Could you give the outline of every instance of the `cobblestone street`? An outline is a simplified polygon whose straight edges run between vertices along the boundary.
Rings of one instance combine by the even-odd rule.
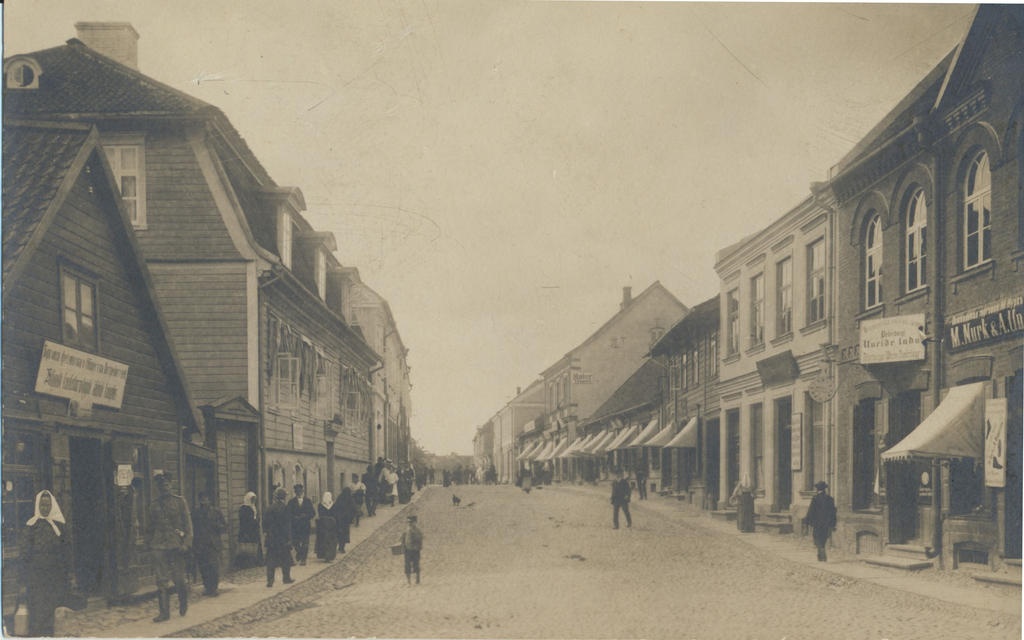
[[[527,494],[511,486],[462,486],[450,490],[432,486],[408,512],[417,513],[425,536],[422,585],[407,587],[400,556],[392,556],[388,547],[399,539],[405,517],[395,517],[335,566],[255,606],[183,632],[192,636],[281,637],[521,638],[1020,638],[1020,616],[959,605],[853,579],[787,560],[697,524],[692,517],[656,508],[659,498],[633,505],[634,527],[612,530],[611,509],[602,491],[569,487],[547,487]],[[461,496],[461,507],[451,506],[452,491]]]

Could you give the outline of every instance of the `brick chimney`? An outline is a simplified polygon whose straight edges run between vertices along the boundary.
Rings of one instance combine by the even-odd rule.
[[[624,286],[622,290],[622,299],[621,308],[623,309],[631,303],[632,299],[631,290],[631,286]]]
[[[138,50],[137,43],[139,35],[129,22],[76,22],[75,26],[78,38],[87,46],[95,51],[131,68],[138,70]]]

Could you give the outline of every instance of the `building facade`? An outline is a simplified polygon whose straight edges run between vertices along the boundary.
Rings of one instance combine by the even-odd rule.
[[[837,211],[836,284],[845,295],[837,297],[837,357],[839,362],[837,503],[841,511],[840,543],[858,553],[916,550],[921,559],[934,559],[949,569],[966,562],[999,566],[1005,558],[1020,558],[1022,361],[1024,232],[1021,190],[1024,103],[1019,79],[1024,63],[1021,8],[982,4],[962,42],[834,168],[827,184],[815,185],[820,198]]]
[[[757,512],[803,515],[818,480],[832,481],[833,471],[830,367],[827,360],[832,337],[832,289],[827,285],[832,244],[830,211],[810,197],[768,227],[719,252],[715,268],[721,280],[720,305],[719,447],[720,457],[718,502],[721,509],[739,482],[753,489]]]
[[[150,274],[142,259],[96,129],[89,125],[8,121],[3,128],[3,354],[3,577],[5,614],[13,612],[17,588],[20,533],[34,511],[34,496],[49,488],[66,516],[76,587],[82,594],[116,601],[152,584],[153,558],[144,543],[154,472],[169,472],[176,490],[188,494],[209,487],[208,463],[214,456],[201,414],[197,409],[157,304]]]

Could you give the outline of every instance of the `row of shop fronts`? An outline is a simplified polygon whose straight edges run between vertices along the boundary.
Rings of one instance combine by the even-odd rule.
[[[1024,179],[1024,97],[1017,79],[1024,64],[1024,14],[1019,7],[981,5],[961,43],[819,183],[812,184],[810,196],[770,225],[719,251],[715,264],[720,293],[694,308],[651,341],[647,361],[593,411],[569,422],[549,404],[520,439],[519,470],[557,481],[594,481],[619,468],[644,477],[650,491],[667,493],[713,512],[732,508],[730,497],[737,488],[750,490],[762,521],[799,523],[820,480],[828,483],[841,515],[833,542],[858,555],[900,551],[951,569],[966,563],[997,567],[1021,557],[1021,465],[1024,362]]]
[[[410,383],[405,349],[386,301],[336,260],[334,235],[311,228],[300,189],[276,185],[222,112],[137,71],[136,32],[128,23],[78,23],[79,37],[55,48],[10,57],[4,60],[3,514],[4,612],[10,613],[16,593],[19,531],[32,514],[36,492],[50,488],[67,517],[77,587],[83,594],[115,600],[153,588],[152,559],[144,540],[155,472],[169,472],[175,491],[195,507],[199,492],[209,493],[228,520],[222,562],[231,563],[237,551],[238,510],[247,491],[256,493],[261,511],[275,487],[303,483],[312,497],[347,486],[379,456],[405,461],[409,452]]]

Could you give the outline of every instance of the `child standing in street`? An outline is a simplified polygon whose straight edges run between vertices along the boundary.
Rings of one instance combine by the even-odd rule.
[[[417,515],[411,515],[407,517],[408,523],[406,531],[402,533],[401,543],[404,555],[404,566],[408,584],[411,584],[411,579],[412,573],[415,573],[416,579],[416,584],[420,584],[420,555],[422,547],[423,535],[417,524]]]

